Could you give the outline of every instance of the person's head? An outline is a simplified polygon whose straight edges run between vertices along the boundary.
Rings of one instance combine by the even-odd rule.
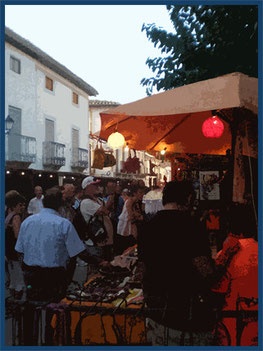
[[[75,198],[80,199],[81,199],[81,198],[83,195],[83,190],[81,186],[77,186],[75,190]]]
[[[99,184],[100,180],[92,176],[87,176],[89,177],[84,178],[82,182],[82,188],[85,196],[91,197],[95,197],[100,193]]]
[[[38,198],[36,199],[40,199],[42,195],[43,191],[41,186],[35,186],[34,190],[35,196]]]
[[[129,189],[125,188],[122,190],[122,195],[129,195]]]
[[[24,201],[21,205],[21,213],[22,213],[26,212],[27,208],[26,210],[26,202]]]
[[[5,194],[5,203],[7,207],[7,209],[9,209],[14,212],[20,214],[18,213],[22,213],[23,209],[23,205],[26,201],[24,197],[16,191],[15,190],[11,190]]]
[[[75,193],[75,186],[73,184],[67,183],[65,184],[64,185],[64,189],[62,191],[62,197],[64,201],[67,200],[69,200],[73,198]]]
[[[129,190],[126,188],[122,190],[122,194],[121,194],[124,200],[126,200],[129,196]]]
[[[144,188],[145,186],[145,182],[141,179],[137,181],[139,182],[138,183],[139,187]]]
[[[115,189],[115,193],[119,195],[123,194],[122,193],[122,187],[118,184],[117,184]]]
[[[257,236],[257,227],[255,218],[255,214],[253,210],[253,207],[247,204],[233,203],[230,208],[229,217],[229,228],[231,233],[238,236],[243,236],[246,238],[252,237],[256,238]]]
[[[116,183],[112,181],[108,181],[107,185],[106,186],[106,193],[107,195],[114,194],[116,190]]]
[[[43,205],[45,208],[49,208],[58,211],[59,207],[61,206],[63,201],[62,198],[62,194],[61,190],[57,187],[56,186],[46,190],[45,195],[43,201]]]
[[[16,190],[12,190],[8,191],[5,195],[5,203],[8,208],[10,208],[13,200],[14,198],[20,195]]]
[[[162,200],[163,206],[167,205],[168,204],[173,203],[179,206],[180,207],[187,207],[189,206],[191,202],[195,197],[195,193],[191,182],[189,181],[184,180],[182,181],[174,181],[168,182],[165,186],[163,190],[163,196]]]
[[[102,185],[98,185],[98,192],[99,196],[104,197],[105,193],[105,189]]]
[[[142,200],[145,193],[144,188],[142,188],[138,185],[133,185],[135,186],[131,186],[130,191],[132,197],[136,200]]]

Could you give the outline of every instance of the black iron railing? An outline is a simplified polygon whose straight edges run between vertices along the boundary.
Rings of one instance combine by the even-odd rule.
[[[129,303],[125,308],[117,307],[103,307],[97,303],[92,306],[88,306],[81,303],[77,305],[61,303],[51,303],[20,301],[11,299],[7,299],[6,304],[6,310],[8,310],[12,319],[12,346],[24,346],[24,328],[26,328],[25,320],[28,311],[34,312],[34,325],[32,337],[33,345],[39,346],[48,345],[66,346],[75,345],[82,346],[86,336],[89,341],[89,335],[82,335],[83,331],[82,325],[85,318],[96,314],[100,315],[101,325],[97,325],[105,333],[105,328],[102,317],[107,316],[111,316],[113,321],[112,328],[119,346],[124,345],[132,345],[131,338],[135,325],[150,316],[154,309],[147,308],[144,304],[139,308],[129,308]],[[219,311],[217,317],[214,333],[214,346],[220,345],[217,340],[218,336],[223,333],[228,345],[231,345],[231,336],[227,328],[223,323],[224,319],[234,318],[237,332],[235,343],[239,347],[244,327],[251,322],[257,322],[258,318],[258,310],[241,309],[239,304],[243,302],[244,298],[238,298],[237,303],[236,310],[230,311]],[[46,332],[47,339],[42,340],[42,319],[41,314],[43,310],[48,317],[47,320],[52,321],[52,316],[56,315],[57,321],[55,324],[55,334],[53,334],[54,329],[54,325],[46,325]],[[117,319],[114,318],[118,315],[123,315],[129,317],[129,330],[128,334],[116,324]],[[71,319],[70,314],[73,312],[79,312],[79,319],[74,330],[71,330]],[[146,335],[147,329],[146,324],[137,345],[148,346]],[[86,345],[93,345],[88,341]],[[108,338],[105,334],[105,340]]]

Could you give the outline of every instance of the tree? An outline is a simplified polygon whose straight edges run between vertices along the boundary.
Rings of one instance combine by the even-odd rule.
[[[146,36],[154,45],[160,49],[163,56],[155,58],[148,58],[146,63],[156,76],[141,79],[141,84],[146,87],[146,91],[149,96],[154,87],[158,90],[165,90],[234,72],[239,72],[256,77],[258,73],[258,5],[198,5],[190,6],[168,5],[167,8],[176,33],[170,33],[154,24],[143,24],[142,31],[146,31]]]

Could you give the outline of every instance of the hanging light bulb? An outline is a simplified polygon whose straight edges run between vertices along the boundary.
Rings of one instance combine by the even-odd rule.
[[[109,146],[113,149],[123,148],[121,147],[123,147],[125,143],[125,139],[123,135],[117,132],[113,132],[108,138],[107,142]]]
[[[166,146],[163,150],[162,149],[160,153],[162,156],[165,155],[167,147],[166,149]]]

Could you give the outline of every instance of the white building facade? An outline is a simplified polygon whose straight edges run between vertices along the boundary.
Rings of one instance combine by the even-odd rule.
[[[5,119],[9,115],[14,122],[12,129],[6,135],[6,191],[14,188],[23,192],[29,179],[29,189],[36,185],[52,186],[56,184],[62,185],[65,180],[80,178],[87,174],[108,178],[130,179],[134,178],[144,180],[147,185],[154,185],[163,180],[163,174],[170,180],[170,175],[157,159],[143,151],[136,151],[136,155],[140,161],[140,170],[135,174],[128,174],[123,171],[123,165],[130,153],[125,148],[117,150],[111,150],[105,141],[98,142],[98,137],[101,127],[100,112],[119,106],[116,102],[93,100],[89,98],[98,94],[94,88],[28,41],[6,27],[5,32]],[[112,153],[116,160],[115,166],[98,169],[92,168],[94,155],[94,151],[97,146],[101,147],[107,152]],[[154,169],[149,166],[151,162],[157,165]],[[21,189],[17,189],[18,182],[22,184]],[[131,151],[132,158],[135,152]]]
[[[6,27],[5,42],[5,118],[9,115],[14,122],[13,128],[6,136],[6,169],[22,169],[60,173],[82,173],[89,168],[89,96],[97,96],[97,91],[66,68],[29,42]]]

